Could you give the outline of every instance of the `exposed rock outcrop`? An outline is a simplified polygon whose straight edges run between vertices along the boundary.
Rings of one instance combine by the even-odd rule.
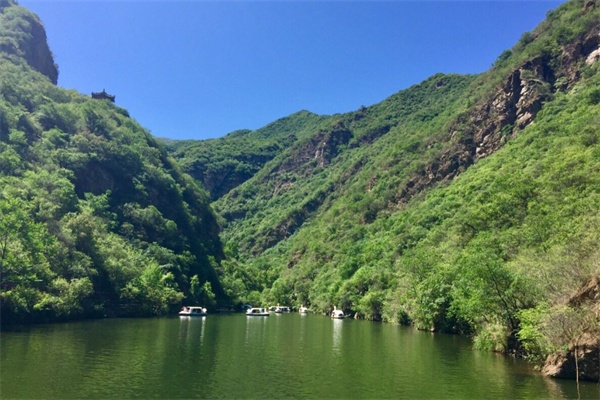
[[[339,123],[330,129],[321,131],[309,140],[303,143],[299,143],[294,150],[295,153],[279,166],[275,172],[283,173],[292,171],[297,172],[309,165],[311,160],[314,160],[317,166],[321,167],[325,167],[330,163],[333,158],[339,154],[339,148],[344,145],[348,144],[353,135],[351,131],[345,127],[343,123]],[[313,170],[305,172],[308,174]]]
[[[581,331],[574,340],[569,343],[567,350],[550,355],[546,361],[542,371],[546,375],[556,378],[569,379],[575,379],[578,372],[580,380],[600,381],[600,277],[596,276],[591,279],[575,294],[568,301],[569,306],[579,310],[585,310],[583,322],[580,326]]]
[[[399,201],[405,201],[426,187],[434,183],[452,179],[471,165],[478,159],[483,158],[498,150],[509,137],[531,123],[550,94],[549,88],[553,85],[555,79],[547,59],[539,57],[525,63],[515,70],[506,78],[502,87],[496,91],[492,98],[459,117],[450,128],[450,139],[455,144],[424,169],[419,176],[413,177],[399,193]]]
[[[600,26],[596,26],[581,40],[567,46],[563,50],[561,61],[562,64],[566,66],[566,78],[565,86],[571,84],[579,79],[579,74],[578,61],[583,60],[588,66],[597,62],[600,58]],[[562,87],[558,89],[565,89]]]
[[[340,146],[348,143],[352,137],[352,133],[342,126],[326,133],[320,138],[315,151],[315,160],[320,167],[325,167],[338,153],[338,149]]]
[[[0,52],[23,58],[30,67],[48,77],[53,84],[57,84],[58,76],[58,68],[54,61],[53,56],[48,46],[46,33],[42,23],[36,15],[24,8],[17,6],[13,1],[7,0],[2,0],[0,3],[0,24],[4,25],[15,24],[20,25],[20,30],[13,30],[9,29],[0,31]],[[15,35],[16,31],[20,35]]]
[[[577,345],[573,342],[566,351],[550,355],[546,361],[542,371],[544,375],[560,379],[575,379],[578,371],[580,380],[595,381],[599,381],[600,349],[600,339],[590,334],[585,334],[577,341]],[[577,354],[577,364],[575,361],[575,354]]]
[[[44,27],[36,18],[31,25],[31,40],[25,44],[24,49],[25,57],[29,65],[34,69],[48,77],[53,84],[57,84],[58,78],[58,68],[54,61],[53,56],[48,46],[46,34]]]
[[[549,55],[543,55],[532,59],[524,63],[505,78],[503,85],[488,100],[476,106],[456,119],[449,129],[450,140],[453,144],[435,160],[422,171],[414,176],[400,189],[396,198],[397,202],[406,202],[414,195],[432,184],[453,179],[479,159],[486,157],[498,150],[508,139],[533,122],[544,102],[550,99],[557,90],[564,90],[569,88],[580,79],[581,61],[589,65],[597,62],[600,57],[600,25],[596,25],[583,37],[562,49],[561,67],[557,67]],[[560,87],[556,87],[560,77]]]

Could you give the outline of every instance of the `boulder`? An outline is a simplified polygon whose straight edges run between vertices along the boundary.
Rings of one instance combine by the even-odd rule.
[[[569,345],[568,350],[553,354],[548,357],[542,370],[543,374],[554,378],[565,379],[576,379],[576,375],[578,370],[580,380],[595,381],[599,381],[600,377],[599,373],[600,367],[600,338],[587,332],[577,342],[577,347],[574,342]],[[577,364],[575,361],[575,355],[577,355]]]
[[[584,309],[587,320],[592,322],[582,325],[582,333],[574,340],[569,343],[566,351],[561,351],[550,355],[543,366],[542,373],[550,377],[566,379],[576,379],[578,371],[580,380],[600,381],[600,276],[594,276],[573,295],[569,299],[566,305],[579,310]]]

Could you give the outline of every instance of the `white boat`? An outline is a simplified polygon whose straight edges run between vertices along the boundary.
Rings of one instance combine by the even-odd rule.
[[[290,312],[290,308],[286,306],[279,306],[279,305],[275,307],[274,312],[277,313],[288,313]]]
[[[198,316],[206,316],[207,314],[207,309],[203,307],[197,306],[183,306],[179,313],[179,316],[187,316],[191,317]]]
[[[263,308],[254,307],[247,310],[246,313],[247,316],[269,316],[269,313],[267,309]]]
[[[301,305],[299,309],[299,313],[302,314],[307,314],[308,312],[308,308],[303,305]]]
[[[342,310],[338,310],[338,309],[334,307],[334,309],[331,313],[331,318],[336,319],[344,319],[345,317],[345,316]]]

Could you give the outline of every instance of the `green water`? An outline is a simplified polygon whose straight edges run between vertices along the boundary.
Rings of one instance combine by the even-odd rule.
[[[455,398],[577,398],[575,382],[553,380],[540,376],[524,363],[490,353],[473,350],[468,340],[458,336],[425,333],[393,325],[351,320],[332,320],[323,316],[290,314],[253,317],[237,315],[210,315],[205,318],[114,319],[47,325],[1,332],[0,398],[103,398],[270,398],[370,398],[382,399]],[[600,398],[598,384],[588,383],[580,387],[581,398]]]

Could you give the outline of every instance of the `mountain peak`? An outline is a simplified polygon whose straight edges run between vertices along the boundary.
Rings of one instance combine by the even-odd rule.
[[[24,60],[30,67],[48,77],[53,84],[57,84],[58,76],[58,68],[47,43],[47,38],[45,29],[39,18],[33,13],[25,8],[18,6],[14,0],[0,0],[0,53],[4,56],[10,58],[14,61],[20,59]]]

